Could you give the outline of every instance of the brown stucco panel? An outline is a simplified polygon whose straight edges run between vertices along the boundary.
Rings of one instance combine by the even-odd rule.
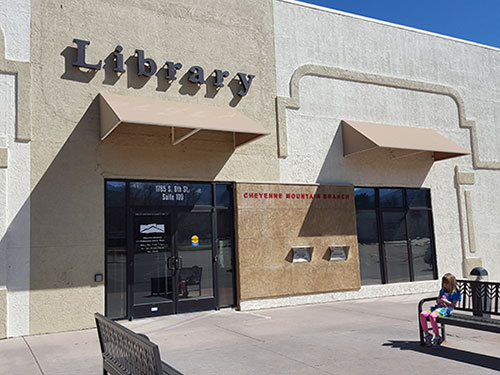
[[[236,211],[237,251],[240,300],[320,293],[360,289],[359,264],[355,217],[354,190],[352,186],[323,185],[298,185],[241,183],[236,186]],[[311,262],[301,263],[292,262],[292,246],[314,246]],[[347,260],[329,261],[329,245],[349,245],[350,249]]]

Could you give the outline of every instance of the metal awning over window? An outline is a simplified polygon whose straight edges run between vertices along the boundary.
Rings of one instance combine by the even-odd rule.
[[[432,152],[436,161],[470,154],[470,152],[434,131],[430,129],[419,128],[403,126],[396,126],[362,122],[342,120],[342,127],[344,157],[353,154],[379,148],[391,149],[395,158],[405,157],[424,152]]]
[[[245,116],[235,109],[188,103],[174,102],[138,97],[132,97],[103,93],[99,94],[101,126],[101,141],[110,135],[122,123],[130,124],[163,126],[171,128],[173,146],[178,144],[201,130],[229,132],[233,133],[234,146],[237,147],[270,133],[259,124]]]

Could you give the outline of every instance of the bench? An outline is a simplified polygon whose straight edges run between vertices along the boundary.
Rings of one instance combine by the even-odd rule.
[[[196,266],[186,268],[180,268],[180,285],[181,293],[183,297],[188,297],[190,292],[193,290],[197,291],[199,296],[201,297],[201,287],[202,267]]]
[[[98,313],[94,314],[98,333],[103,361],[103,374],[120,375],[181,375],[183,374],[169,365],[161,361],[158,346],[149,340],[147,336],[142,334],[137,334],[125,327],[109,319]]]
[[[445,317],[438,317],[437,321],[440,326],[442,339],[445,340],[446,336],[445,325],[450,325],[490,332],[500,333],[500,314],[499,309],[500,283],[494,282],[463,280],[457,280],[457,290],[460,292],[462,300],[458,302],[451,316]],[[420,300],[418,307],[418,317],[423,310],[423,305],[428,302],[432,301],[436,302],[437,297],[431,297]],[[419,319],[419,324],[420,344],[424,346],[424,333],[421,327]],[[461,313],[462,311],[467,313]]]

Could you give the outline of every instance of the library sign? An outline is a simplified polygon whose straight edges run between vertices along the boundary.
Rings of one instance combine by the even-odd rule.
[[[90,41],[78,39],[72,39],[77,46],[77,56],[72,65],[75,67],[98,71],[102,69],[102,59],[95,63],[91,63],[86,60],[86,48],[90,45]],[[158,69],[157,63],[153,58],[145,57],[145,52],[141,49],[136,49],[134,55],[137,59],[137,76],[150,77],[157,73]],[[206,83],[204,69],[200,66],[194,65],[189,68],[188,82],[199,85]],[[117,45],[113,53],[113,71],[117,73],[124,73],[124,57],[122,53],[123,49],[122,45]],[[177,79],[177,73],[183,66],[181,62],[166,61],[160,68],[166,67],[166,74],[165,79],[169,81],[173,81]],[[247,95],[255,75],[238,72],[236,75],[241,83],[242,87],[237,93],[241,97]],[[215,79],[212,84],[217,88],[224,87],[224,79],[230,75],[230,72],[222,69],[214,69]]]

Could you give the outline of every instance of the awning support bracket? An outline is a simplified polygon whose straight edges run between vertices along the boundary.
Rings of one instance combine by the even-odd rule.
[[[421,150],[409,151],[403,152],[399,151],[399,152],[393,149],[390,149],[390,153],[391,157],[392,160],[396,160],[404,158],[411,156],[413,156],[429,151]]]
[[[171,129],[171,138],[172,144],[173,146],[177,145],[193,135],[200,131],[202,129],[195,129],[189,132],[183,136],[176,140],[175,137],[175,129],[173,126]]]

